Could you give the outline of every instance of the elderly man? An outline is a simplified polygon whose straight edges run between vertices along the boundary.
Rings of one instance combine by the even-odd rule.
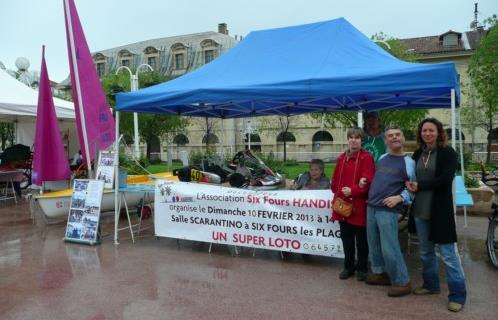
[[[368,196],[367,207],[367,236],[372,273],[367,276],[366,283],[373,285],[391,285],[387,295],[394,298],[406,295],[411,292],[411,285],[405,262],[401,252],[398,237],[398,214],[402,208],[403,203],[408,204],[411,200],[411,195],[405,188],[405,181],[415,181],[415,162],[409,157],[404,155],[404,137],[401,129],[396,126],[389,126],[384,133],[384,140],[388,147],[389,152],[381,156],[377,164],[375,174],[372,181]],[[360,181],[361,184],[366,184],[366,181]]]

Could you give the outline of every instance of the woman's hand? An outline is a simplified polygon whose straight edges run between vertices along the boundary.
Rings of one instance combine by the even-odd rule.
[[[341,190],[343,194],[347,197],[350,197],[351,195],[351,188],[347,187],[343,187]]]
[[[417,192],[418,190],[418,183],[413,181],[406,181],[405,183],[405,187],[409,190],[407,191],[413,192]]]

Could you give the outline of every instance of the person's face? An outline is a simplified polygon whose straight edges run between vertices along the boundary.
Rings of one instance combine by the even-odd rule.
[[[366,128],[366,129],[368,133],[370,130],[375,130],[379,129],[380,125],[380,122],[378,118],[376,117],[369,117],[365,120]]]
[[[350,151],[354,152],[360,150],[361,148],[362,141],[360,137],[352,135],[348,137],[348,146],[350,150]]]
[[[399,129],[389,129],[391,130],[386,131],[385,136],[386,143],[391,151],[398,151],[403,147],[404,141],[404,137],[402,131]]]
[[[421,137],[423,141],[426,145],[431,146],[435,144],[437,139],[438,133],[437,126],[434,124],[430,122],[425,122],[422,127],[421,132]]]
[[[316,180],[318,180],[322,174],[323,172],[319,165],[313,164],[311,164],[309,170],[311,179]]]

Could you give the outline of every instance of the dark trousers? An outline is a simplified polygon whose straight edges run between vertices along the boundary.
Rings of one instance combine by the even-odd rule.
[[[367,266],[368,260],[368,245],[366,233],[366,227],[362,227],[353,225],[345,222],[339,222],[340,226],[341,237],[344,249],[345,258],[344,261],[344,268],[348,270],[357,270],[367,272],[368,268]],[[358,261],[355,267],[355,259],[356,253],[357,251]]]

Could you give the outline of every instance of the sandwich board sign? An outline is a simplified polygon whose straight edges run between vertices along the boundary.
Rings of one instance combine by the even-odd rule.
[[[64,240],[66,241],[82,243],[93,245],[100,243],[99,232],[99,223],[104,185],[104,181],[85,179],[74,179],[73,189]]]

